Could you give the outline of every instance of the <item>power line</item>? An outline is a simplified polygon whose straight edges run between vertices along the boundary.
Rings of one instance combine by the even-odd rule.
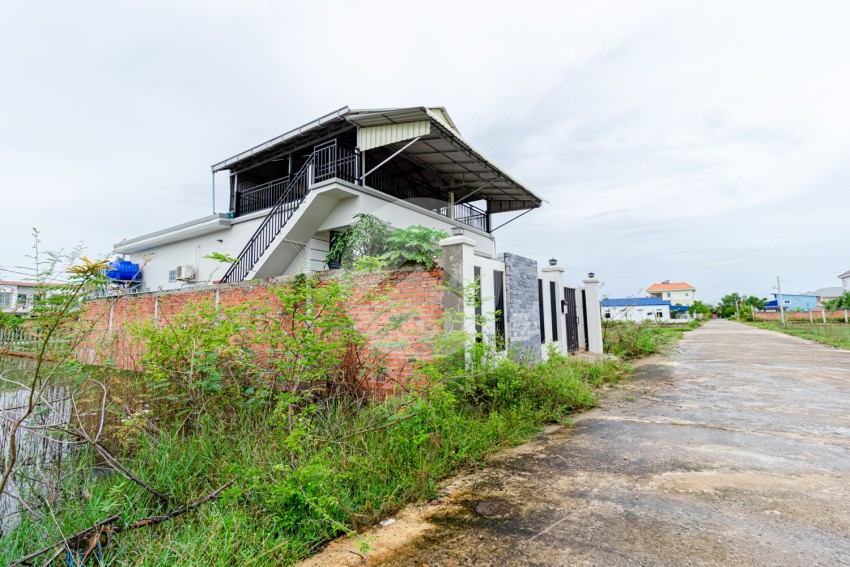
[[[842,268],[840,266],[847,266],[850,262],[850,247],[831,259],[813,266],[796,274],[784,278],[787,282],[799,277],[807,275],[815,271],[822,270],[824,266],[830,265],[830,270],[824,274],[827,275]]]

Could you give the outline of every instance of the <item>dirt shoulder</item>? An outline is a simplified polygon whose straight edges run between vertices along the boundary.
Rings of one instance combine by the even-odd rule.
[[[300,563],[300,567],[352,566],[369,565],[396,565],[407,554],[405,550],[423,538],[431,539],[451,525],[455,519],[478,516],[497,518],[513,512],[515,507],[511,502],[524,499],[523,491],[510,491],[511,483],[505,482],[513,473],[501,468],[521,457],[532,457],[541,454],[550,444],[567,442],[573,428],[583,421],[615,409],[621,411],[635,408],[637,404],[655,400],[654,391],[666,385],[667,369],[673,362],[676,350],[667,353],[655,355],[631,363],[635,372],[616,385],[605,385],[598,390],[598,405],[593,409],[574,415],[572,427],[559,425],[549,425],[532,440],[521,445],[503,450],[489,457],[486,467],[456,475],[443,482],[437,498],[424,504],[410,505],[394,516],[354,537],[342,537],[332,542],[320,553]]]

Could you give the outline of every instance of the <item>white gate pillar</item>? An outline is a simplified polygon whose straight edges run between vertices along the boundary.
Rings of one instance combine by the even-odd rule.
[[[599,297],[599,280],[595,278],[591,271],[583,282],[585,289],[586,315],[588,351],[599,354],[603,353],[602,325],[601,318],[601,309]]]

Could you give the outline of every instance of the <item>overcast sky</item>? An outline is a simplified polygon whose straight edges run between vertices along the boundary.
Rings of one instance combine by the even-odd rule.
[[[42,230],[45,247],[57,249],[84,240],[91,255],[110,252],[113,243],[211,213],[209,165],[339,107],[446,106],[465,138],[551,203],[496,232],[498,248],[539,259],[558,258],[573,282],[592,269],[604,282],[608,296],[634,295],[654,282],[669,279],[694,284],[699,299],[714,300],[731,291],[767,296],[781,275],[786,293],[840,285],[835,275],[850,268],[850,6],[849,2],[492,2],[236,2],[92,2],[2,2],[0,30],[0,278],[17,278],[12,267],[26,262],[32,226]],[[219,179],[218,211],[226,210],[225,178]]]

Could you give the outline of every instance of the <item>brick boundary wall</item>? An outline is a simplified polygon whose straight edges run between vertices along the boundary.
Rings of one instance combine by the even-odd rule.
[[[370,390],[383,395],[392,393],[398,384],[404,384],[414,378],[416,362],[429,360],[432,355],[432,339],[443,330],[443,272],[440,267],[429,271],[421,269],[401,270],[386,274],[353,276],[354,290],[349,310],[358,331],[370,336],[369,346],[377,346],[377,342],[391,341],[401,346],[390,351],[384,362],[387,371],[385,376],[372,378],[367,385]],[[80,320],[92,331],[76,352],[77,359],[88,364],[110,364],[121,369],[139,370],[144,347],[131,337],[127,328],[128,324],[151,320],[161,324],[193,302],[210,301],[222,308],[233,307],[248,301],[255,301],[272,305],[278,301],[270,287],[288,282],[290,277],[226,284],[86,301]],[[404,311],[407,317],[399,327],[380,337],[374,334],[399,314],[398,310]],[[334,270],[316,273],[320,281],[329,281],[338,276]],[[381,290],[381,298],[373,301],[364,300],[365,295]]]
[[[826,312],[826,317],[828,321],[846,321],[850,312],[843,310],[831,311]],[[786,319],[791,320],[801,320],[810,321],[810,315],[808,311],[785,311]],[[781,320],[781,314],[778,312],[757,312],[754,314],[756,319],[761,320],[773,320],[777,321]],[[812,311],[811,316],[815,322],[822,322],[823,318],[823,311],[819,309]]]

